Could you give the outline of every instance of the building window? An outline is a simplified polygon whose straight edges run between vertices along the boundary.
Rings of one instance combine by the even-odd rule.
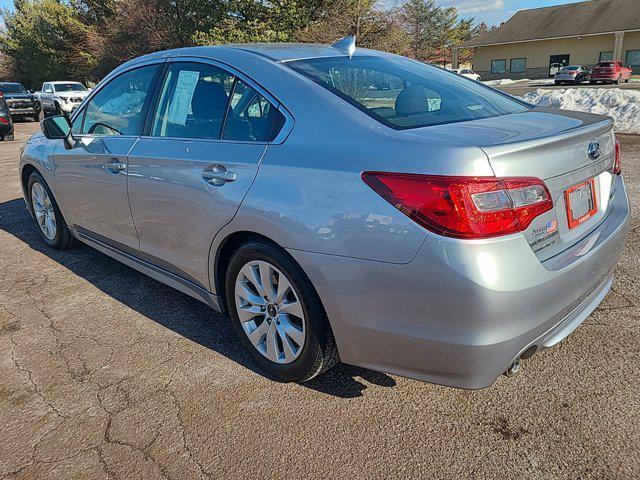
[[[629,50],[626,54],[626,59],[625,64],[627,65],[636,66],[640,66],[640,50]]]
[[[496,60],[492,60],[491,63],[491,73],[493,74],[497,74],[506,73],[506,59],[500,59]]]
[[[526,71],[526,58],[514,58],[510,60],[510,72],[515,73],[521,73]]]
[[[599,62],[602,62],[613,61],[613,51],[606,51],[604,52],[600,52],[599,57]]]

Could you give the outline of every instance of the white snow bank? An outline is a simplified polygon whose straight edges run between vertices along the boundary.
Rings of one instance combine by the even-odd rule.
[[[533,104],[546,107],[556,107],[567,110],[575,110],[611,116],[615,122],[615,130],[619,133],[633,134],[640,135],[640,91],[616,88],[612,89],[600,88],[575,88],[571,89],[559,89],[551,90],[539,89],[525,94],[522,98],[526,101]]]
[[[511,84],[516,83],[516,81],[511,79],[501,79],[499,80],[483,81],[482,83],[489,86],[507,85]]]

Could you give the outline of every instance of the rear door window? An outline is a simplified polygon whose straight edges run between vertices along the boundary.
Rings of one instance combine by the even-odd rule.
[[[157,109],[154,115],[151,131],[152,136],[162,137],[263,142],[273,140],[284,123],[281,111],[255,89],[232,73],[211,64],[188,62],[175,62],[166,75],[160,91]]]
[[[178,62],[173,64],[166,75],[162,86],[158,105],[154,117],[151,135],[161,137],[206,139],[219,139],[230,96],[236,79],[234,75],[218,67],[204,63]]]

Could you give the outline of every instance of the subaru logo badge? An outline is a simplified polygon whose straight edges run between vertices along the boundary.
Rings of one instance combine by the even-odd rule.
[[[600,144],[597,142],[591,142],[588,147],[588,154],[590,158],[595,160],[596,159],[600,156]]]

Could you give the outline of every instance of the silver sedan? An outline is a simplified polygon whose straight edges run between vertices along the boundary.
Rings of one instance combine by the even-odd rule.
[[[25,147],[20,164],[25,201],[47,245],[63,250],[80,241],[212,306],[228,313],[238,336],[260,367],[280,381],[306,381],[342,362],[456,387],[479,388],[491,385],[502,372],[516,373],[520,360],[561,341],[583,322],[609,292],[629,221],[629,208],[621,171],[619,147],[609,117],[539,108],[442,69],[386,53],[356,48],[350,39],[335,45],[260,44],[189,48],[156,53],[130,61],[110,73],[71,116],[47,118]]]

